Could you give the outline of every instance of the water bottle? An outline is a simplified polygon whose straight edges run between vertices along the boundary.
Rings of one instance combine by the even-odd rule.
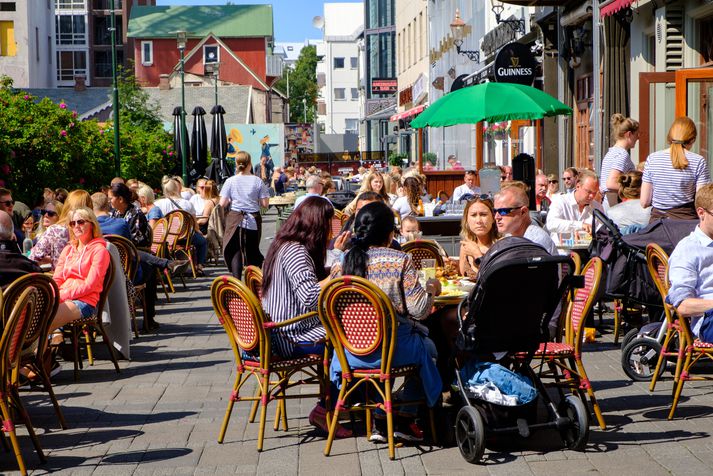
[[[22,244],[23,252],[24,255],[29,257],[31,249],[32,249],[33,245],[33,241],[29,237],[25,237]]]

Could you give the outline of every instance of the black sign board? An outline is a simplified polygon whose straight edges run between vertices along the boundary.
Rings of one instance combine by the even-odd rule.
[[[494,75],[495,81],[521,84],[526,85],[532,85],[535,77],[536,69],[536,61],[534,56],[529,47],[521,43],[513,42],[502,47],[495,57],[494,64]]]
[[[371,86],[372,94],[392,94],[398,92],[398,84],[397,79],[393,78],[373,78],[371,81]]]

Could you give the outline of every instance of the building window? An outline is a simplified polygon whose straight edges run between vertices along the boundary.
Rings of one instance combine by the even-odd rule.
[[[141,64],[145,66],[151,66],[153,63],[153,41],[141,41]]]
[[[74,81],[74,76],[81,75],[87,77],[87,53],[83,51],[57,51],[57,81]]]
[[[350,57],[350,68],[353,69],[357,69],[358,65],[358,58],[356,57]]]
[[[99,46],[111,46],[111,33],[110,29],[111,25],[111,16],[93,16],[94,45]],[[118,45],[122,43],[123,34],[121,18],[117,18],[116,23],[116,41]]]
[[[345,58],[341,57],[335,57],[333,61],[334,63],[334,69],[343,69],[345,64]]]
[[[56,8],[61,10],[64,9],[68,10],[79,9],[86,9],[86,0],[56,0]]]
[[[0,21],[0,56],[16,56],[16,44],[14,36],[14,21]]]
[[[215,63],[219,62],[219,45],[205,45],[203,48],[203,60],[204,64],[211,63]]]
[[[97,78],[112,78],[112,59],[111,50],[99,50],[94,52],[94,76]],[[123,64],[123,49],[117,49],[117,65]]]
[[[56,43],[60,45],[85,45],[87,42],[86,27],[86,15],[56,15]]]
[[[346,99],[345,94],[345,88],[334,88],[334,100],[344,100]]]
[[[345,119],[345,133],[356,134],[358,134],[358,128],[359,120],[357,119]]]
[[[16,11],[16,3],[14,2],[0,2],[0,11]]]
[[[92,5],[94,10],[110,10],[111,4],[111,0],[93,0]],[[122,9],[122,0],[114,0],[114,7],[117,11]]]
[[[359,99],[359,95],[358,88],[351,88],[351,100],[357,100]]]

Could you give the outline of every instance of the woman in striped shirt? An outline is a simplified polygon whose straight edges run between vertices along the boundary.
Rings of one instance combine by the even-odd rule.
[[[334,209],[330,202],[320,197],[308,197],[293,212],[281,227],[269,249],[263,266],[262,305],[270,321],[278,323],[316,310],[320,291],[329,280],[324,264],[331,231],[330,221],[334,214]],[[292,324],[273,329],[272,341],[277,353],[284,358],[294,358],[306,355],[323,353],[326,333],[320,322],[319,317],[315,315]],[[320,403],[311,413],[309,420],[312,424],[326,431],[326,411]],[[347,239],[351,236],[351,232],[343,232],[335,241],[334,249],[343,249]],[[337,435],[349,437],[347,430],[341,430]]]
[[[603,205],[607,208],[615,205],[620,202],[618,195],[619,187],[618,179],[620,175],[635,170],[634,164],[632,162],[630,156],[630,151],[635,145],[639,138],[639,122],[631,118],[627,118],[621,114],[617,113],[612,116],[610,121],[611,131],[611,136],[615,139],[615,143],[608,151],[604,157],[601,165],[600,182],[600,191],[605,199]]]
[[[697,215],[694,206],[694,201],[697,190],[711,181],[707,161],[701,156],[690,151],[697,137],[697,131],[694,123],[689,117],[680,117],[675,119],[668,133],[667,140],[671,145],[669,149],[653,152],[647,159],[643,174],[640,200],[642,207],[654,206],[651,213],[651,221],[661,218],[697,219]]]

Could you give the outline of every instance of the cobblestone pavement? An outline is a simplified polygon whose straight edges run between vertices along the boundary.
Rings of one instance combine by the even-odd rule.
[[[609,427],[605,432],[592,425],[588,446],[584,452],[563,451],[557,433],[541,431],[528,440],[508,440],[486,451],[485,465],[467,465],[456,448],[398,447],[395,461],[389,461],[386,445],[375,446],[360,436],[335,442],[331,458],[322,456],[324,441],[309,425],[306,418],[315,401],[310,398],[288,402],[289,432],[274,432],[268,423],[264,452],[255,451],[258,424],[247,424],[248,403],[237,404],[223,445],[219,445],[216,440],[235,372],[228,341],[212,310],[208,290],[211,280],[225,270],[210,267],[208,277],[189,281],[187,291],[179,285],[169,304],[161,304],[157,320],[162,324],[158,335],[144,336],[132,343],[132,362],[121,361],[121,374],[116,374],[102,349],[98,346],[99,361],[81,372],[79,383],[73,382],[70,363],[55,379],[55,389],[71,429],[61,431],[47,398],[41,393],[22,394],[49,460],[42,466],[28,441],[24,427],[17,427],[27,465],[36,475],[54,471],[63,474],[321,474],[486,474],[505,475],[538,474],[619,473],[655,475],[668,474],[713,474],[713,416],[713,387],[703,381],[687,384],[675,421],[666,421],[672,384],[669,374],[651,395],[646,384],[633,383],[623,374],[619,363],[621,352],[608,335],[585,347],[584,359]],[[7,474],[17,470],[12,454],[4,451],[0,460],[0,473]],[[268,215],[267,237],[274,218]]]

